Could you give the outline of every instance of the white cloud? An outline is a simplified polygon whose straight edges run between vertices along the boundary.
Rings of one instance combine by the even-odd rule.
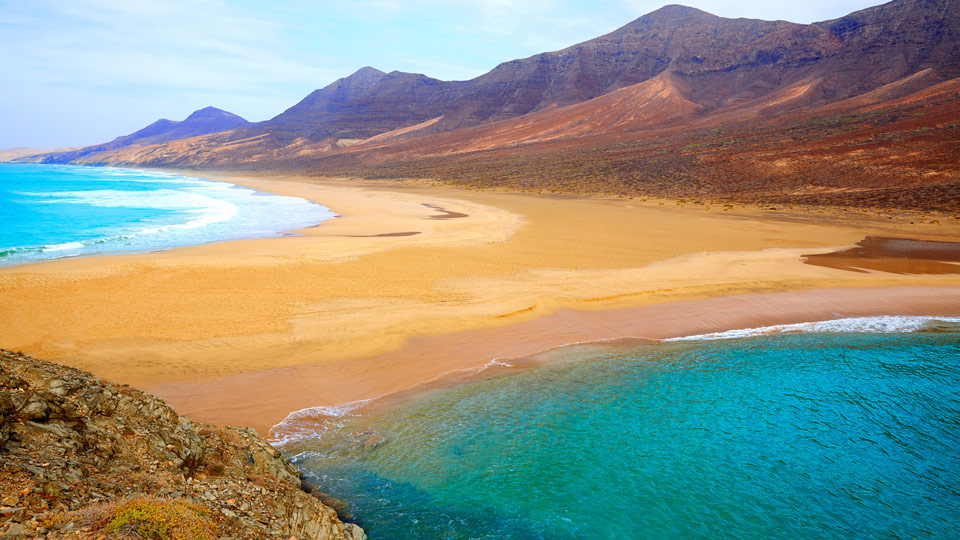
[[[33,23],[0,35],[0,45],[11,63],[25,69],[41,79],[82,84],[127,84],[190,88],[226,85],[257,89],[267,81],[273,84],[293,81],[326,80],[332,75],[329,71],[277,54],[287,48],[281,37],[282,29],[274,22],[260,20],[218,1],[188,2],[160,2],[155,0],[131,2],[113,2],[105,0],[80,0],[62,4],[46,1],[47,12],[41,11]]]

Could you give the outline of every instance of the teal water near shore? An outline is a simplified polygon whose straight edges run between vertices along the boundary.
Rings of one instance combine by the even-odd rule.
[[[341,500],[373,539],[865,538],[955,538],[960,520],[960,319],[878,318],[848,327],[809,325],[639,346],[590,345],[569,347],[541,355],[526,367],[497,366],[471,381],[441,386],[354,411],[316,408],[313,435],[286,442],[285,451],[320,489]]]
[[[25,164],[0,164],[0,267],[58,258],[109,253],[146,252],[227,240],[272,237],[294,230],[316,225],[335,216],[328,208],[303,199],[268,194],[227,183],[167,173],[112,168]]]

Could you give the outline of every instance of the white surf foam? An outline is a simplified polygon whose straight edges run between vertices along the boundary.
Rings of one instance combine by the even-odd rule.
[[[163,189],[146,191],[100,190],[57,192],[27,195],[48,197],[40,202],[49,203],[83,204],[108,208],[134,208],[178,211],[198,216],[185,222],[140,230],[134,234],[150,234],[177,229],[191,229],[200,228],[228,220],[236,214],[238,207],[230,202],[201,194],[194,191]]]
[[[74,242],[68,242],[59,244],[47,245],[42,247],[41,250],[46,253],[51,252],[74,250],[82,249],[85,246],[83,242],[76,241]]]
[[[373,398],[334,405],[309,407],[292,412],[286,416],[284,420],[272,427],[270,433],[270,442],[279,447],[320,437],[333,425],[340,425],[337,420],[350,416],[354,416],[354,412],[368,404],[383,398],[391,394],[385,394]],[[489,369],[499,367],[511,368],[515,366],[499,358],[495,358],[480,367],[459,369],[445,372],[415,386],[427,385],[460,373],[481,373]]]
[[[158,172],[137,171],[117,168],[93,168],[81,167],[63,169],[77,176],[76,180],[95,179],[101,189],[49,191],[27,189],[7,193],[23,196],[22,204],[74,204],[103,208],[157,210],[162,212],[144,212],[153,216],[127,222],[105,223],[103,227],[89,231],[102,236],[71,241],[47,238],[47,243],[17,246],[0,250],[0,267],[33,259],[40,260],[65,256],[100,253],[150,251],[217,241],[276,236],[320,223],[336,215],[321,205],[299,198],[265,194],[227,182]],[[148,189],[129,188],[138,184]]]
[[[271,443],[279,447],[296,442],[313,439],[323,435],[330,426],[331,421],[349,416],[355,411],[372,400],[368,399],[327,406],[316,406],[306,408],[289,413],[284,420],[277,424],[271,429],[269,439]]]
[[[938,322],[955,323],[960,323],[960,317],[910,316],[876,316],[868,317],[845,318],[823,321],[768,326],[663,339],[667,342],[678,341],[698,341],[732,339],[752,337],[775,334],[804,332],[811,333],[906,333],[919,331],[930,324]]]

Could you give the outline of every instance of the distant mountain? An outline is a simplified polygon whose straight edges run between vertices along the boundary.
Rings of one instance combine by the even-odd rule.
[[[960,11],[957,0],[899,0],[815,24],[723,18],[689,7],[669,5],[602,36],[564,49],[499,64],[492,71],[468,81],[442,81],[420,74],[380,71],[369,66],[314,92],[273,119],[256,124],[240,124],[199,134],[161,122],[110,143],[44,159],[92,164],[277,169],[326,174],[405,175],[465,178],[493,163],[517,182],[531,171],[502,163],[529,163],[529,157],[555,148],[578,149],[651,141],[659,155],[675,156],[656,165],[659,189],[672,189],[667,179],[676,177],[687,190],[733,190],[727,178],[789,178],[794,190],[813,175],[784,166],[724,176],[735,165],[721,160],[702,167],[708,158],[690,138],[734,132],[744,134],[711,156],[725,155],[755,132],[777,141],[792,141],[797,130],[818,140],[836,127],[847,137],[858,136],[851,125],[866,130],[860,139],[838,140],[837,145],[868,145],[880,161],[884,152],[897,155],[897,168],[879,161],[872,171],[873,189],[913,174],[920,183],[960,181],[960,162],[940,157],[953,148],[939,140],[902,149],[903,141],[935,136],[948,141],[960,118],[959,98],[951,90],[960,79]],[[890,130],[910,127],[909,137],[887,134],[880,125],[853,122],[861,115],[887,118]],[[579,159],[592,170],[605,171],[610,155],[586,152]],[[591,190],[602,190],[603,181],[644,169],[634,163],[599,179]],[[559,179],[568,174],[551,166],[556,160],[537,166]],[[830,158],[833,164],[853,163],[852,154]],[[822,131],[816,134],[797,128],[812,122]],[[834,125],[830,119],[850,116],[849,124]],[[843,189],[843,179],[824,181]],[[724,178],[725,187],[719,189],[712,178]],[[490,179],[501,174],[487,171],[482,176]]]
[[[250,125],[248,121],[237,115],[214,107],[206,107],[192,113],[183,121],[173,121],[161,119],[138,131],[126,136],[120,137],[107,144],[112,147],[121,147],[135,144],[142,145],[156,144],[163,142],[241,128]]]
[[[11,162],[16,160],[22,158],[39,154],[58,153],[67,152],[81,147],[68,147],[49,149],[40,149],[21,147],[7,149],[0,150],[0,162]]]
[[[100,153],[112,151],[131,146],[146,146],[213,133],[241,128],[251,125],[248,121],[237,115],[214,107],[206,107],[193,112],[184,121],[175,121],[161,119],[131,134],[118,137],[110,142],[64,152],[45,153],[33,161],[64,163],[69,162]]]

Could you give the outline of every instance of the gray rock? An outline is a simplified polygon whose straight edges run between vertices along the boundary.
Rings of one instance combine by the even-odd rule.
[[[344,523],[343,530],[345,539],[350,540],[367,540],[367,536],[362,528],[355,524],[351,523]]]
[[[70,384],[63,380],[58,378],[50,379],[46,382],[46,390],[55,396],[62,397],[68,394],[75,386]]]
[[[30,532],[27,528],[22,525],[18,523],[11,523],[7,528],[7,530],[3,533],[2,538],[20,538],[28,536]]]
[[[39,396],[34,395],[30,397],[25,405],[18,411],[18,415],[25,420],[35,420],[44,419],[48,416],[49,408],[48,404]]]

